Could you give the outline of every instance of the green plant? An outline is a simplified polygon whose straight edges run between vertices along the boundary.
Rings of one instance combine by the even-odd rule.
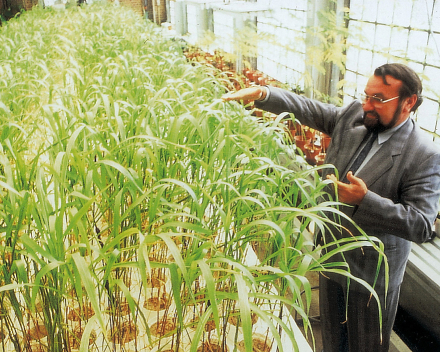
[[[311,222],[324,229],[333,223],[327,213],[339,214],[336,201],[321,202],[326,184],[284,140],[282,117],[262,123],[237,104],[225,104],[218,99],[225,90],[213,66],[187,62],[178,42],[163,37],[159,29],[126,9],[99,5],[68,9],[62,13],[37,8],[0,28],[0,120],[1,126],[0,175],[0,244],[2,280],[0,289],[1,327],[9,338],[1,341],[3,350],[31,351],[40,347],[52,351],[111,351],[126,343],[133,349],[151,348],[196,351],[201,342],[213,341],[215,334],[225,348],[227,335],[232,334],[235,348],[243,338],[246,351],[252,351],[253,315],[257,315],[269,328],[268,338],[283,349],[280,334],[295,344],[293,329],[285,319],[295,309],[306,322],[311,290],[305,275],[309,271],[337,271],[350,276],[343,263],[330,267],[303,235]],[[328,255],[365,245],[373,245],[381,250],[372,239],[361,237],[342,243]],[[150,298],[165,302],[160,312],[146,309]],[[241,328],[231,328],[227,321],[239,313]],[[260,253],[260,260],[250,261],[253,247]],[[206,328],[212,319],[215,329],[210,331]],[[306,304],[299,296],[305,290]],[[293,298],[284,297],[289,290]]]

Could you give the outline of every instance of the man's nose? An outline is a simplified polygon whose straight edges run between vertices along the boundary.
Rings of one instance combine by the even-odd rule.
[[[374,111],[374,106],[371,102],[371,99],[366,99],[366,101],[362,103],[363,110],[366,112],[367,111]]]

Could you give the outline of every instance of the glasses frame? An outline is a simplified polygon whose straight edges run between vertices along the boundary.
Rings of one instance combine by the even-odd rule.
[[[368,94],[360,94],[359,98],[362,103],[362,104],[366,104],[367,100],[368,100],[373,104],[379,104],[381,105],[389,102],[399,98],[401,96],[398,96],[388,99],[385,100],[379,97],[367,95]]]

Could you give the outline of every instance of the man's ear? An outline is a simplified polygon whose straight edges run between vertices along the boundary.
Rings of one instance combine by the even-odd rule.
[[[415,105],[416,105],[418,98],[417,94],[413,94],[412,96],[405,99],[405,103],[403,107],[403,112],[408,113],[410,113]]]

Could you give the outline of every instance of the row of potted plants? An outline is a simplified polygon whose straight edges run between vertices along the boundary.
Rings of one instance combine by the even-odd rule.
[[[184,54],[190,62],[196,62],[212,66],[216,68],[221,72],[225,72],[234,89],[239,89],[253,85],[263,85],[284,86],[281,82],[258,70],[252,69],[250,63],[245,61],[241,70],[237,69],[235,62],[237,60],[237,56],[220,50],[214,50],[213,54],[193,45],[184,44]]]

